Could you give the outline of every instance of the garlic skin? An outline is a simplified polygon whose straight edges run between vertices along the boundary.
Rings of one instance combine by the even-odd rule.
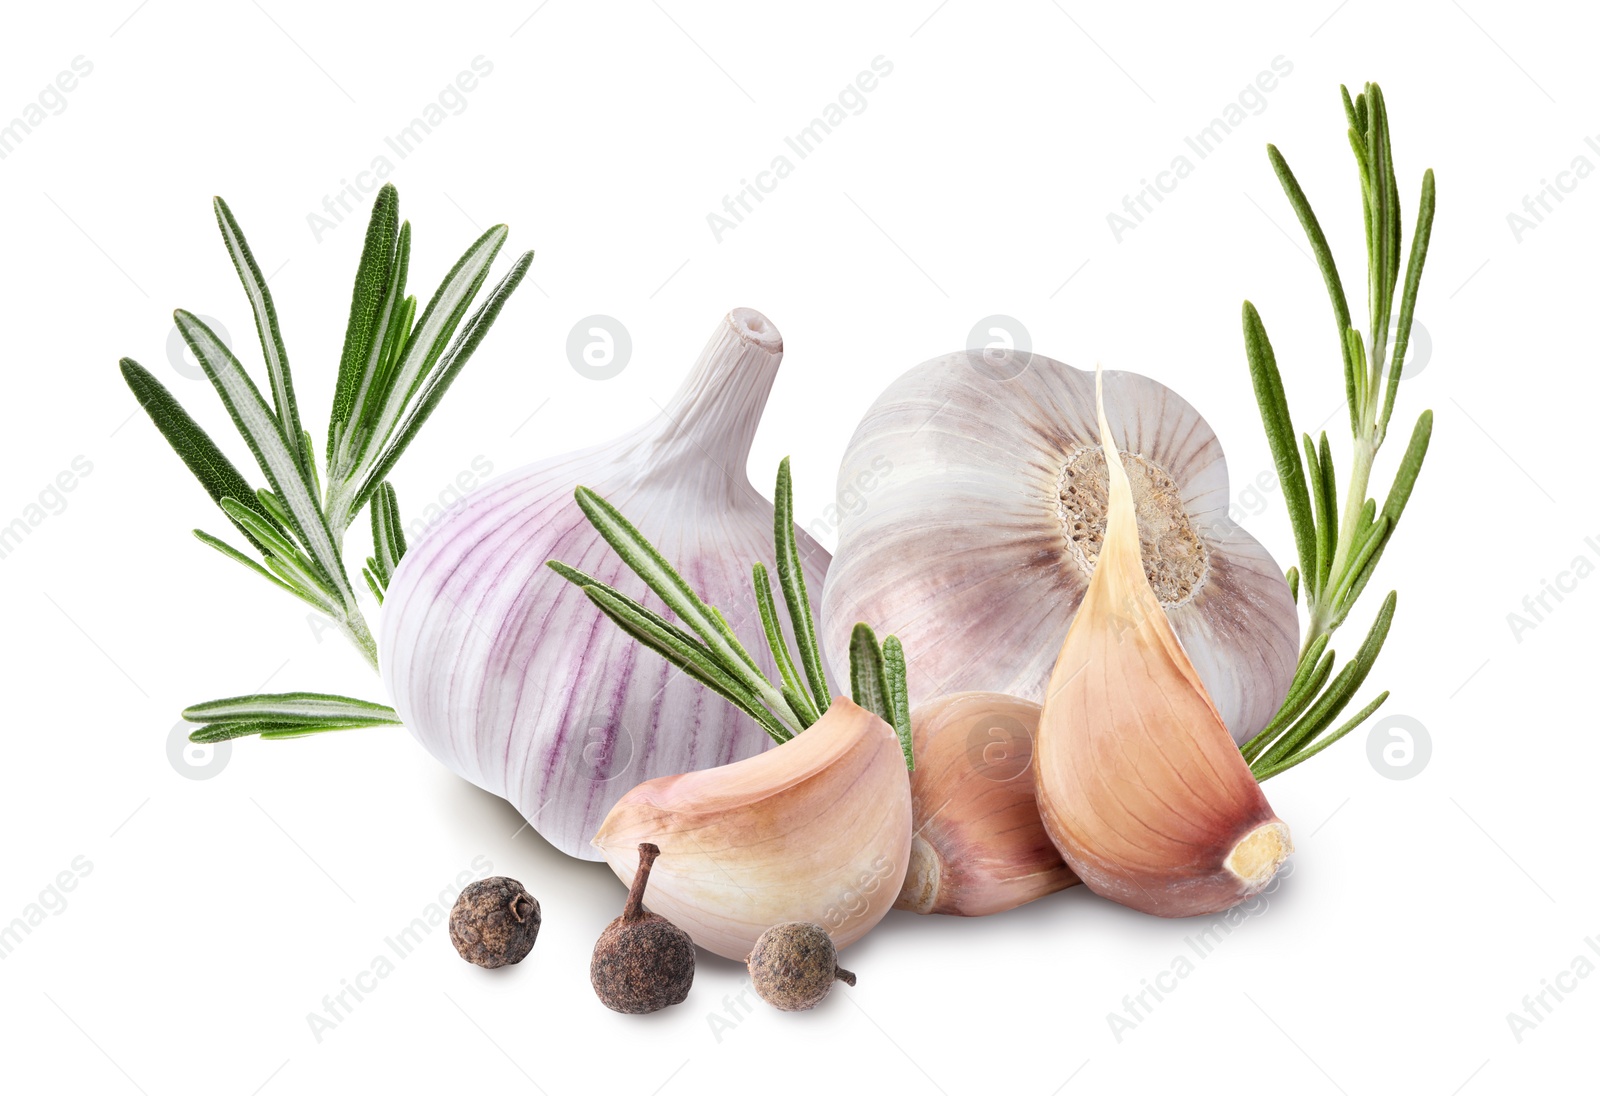
[[[1035,781],[1043,824],[1073,870],[1094,892],[1146,913],[1172,917],[1217,913],[1262,890],[1292,851],[1288,828],[1277,818],[1213,704],[1146,577],[1129,480],[1101,416],[1110,480],[1109,520],[1098,565],[1060,651],[1042,709],[1035,758]]]
[[[882,919],[897,897],[909,860],[912,815],[910,785],[898,738],[887,722],[840,696],[814,725],[766,753],[718,768],[651,780],[629,791],[611,810],[594,841],[620,880],[634,877],[641,841],[659,845],[662,854],[652,874],[649,907],[688,932],[697,945],[724,957],[744,961],[767,928],[787,921],[810,921],[824,927],[840,950],[861,937]]]
[[[970,692],[949,695],[918,706],[912,713],[913,753],[917,766],[911,774],[913,835],[907,876],[894,907],[918,913],[982,916],[1007,910],[1078,883],[1041,822],[1033,778],[1034,740],[1041,712],[1039,704],[1000,694]]]
[[[393,704],[414,736],[453,772],[512,803],[553,846],[574,857],[599,859],[591,840],[610,807],[628,788],[653,777],[716,766],[757,755],[773,742],[755,722],[616,628],[579,590],[544,565],[555,557],[659,611],[664,609],[587,521],[572,496],[577,485],[589,486],[620,507],[710,603],[721,607],[736,632],[761,634],[749,570],[758,559],[772,568],[773,505],[751,486],[745,474],[749,447],[783,354],[781,335],[762,314],[738,307],[720,322],[686,382],[660,416],[614,441],[526,466],[481,486],[408,549],[388,588],[379,631],[380,665]],[[829,555],[802,530],[795,530],[808,590],[820,590]],[[750,647],[764,673],[776,675],[765,644]]]
[[[1106,471],[1099,443],[1092,375],[1041,355],[985,355],[972,350],[934,358],[899,377],[872,405],[850,441],[838,478],[840,497],[864,495],[862,505],[844,515],[822,598],[821,640],[835,672],[846,664],[851,626],[860,619],[897,636],[918,656],[909,668],[911,696],[924,698],[977,689],[1041,702],[1056,654],[1090,579],[1104,531]],[[1167,387],[1135,373],[1104,373],[1106,413],[1116,445],[1127,457],[1150,572],[1167,615],[1236,742],[1245,742],[1264,726],[1284,700],[1298,659],[1299,619],[1284,574],[1263,547],[1229,517],[1229,477],[1219,441],[1194,408]]]

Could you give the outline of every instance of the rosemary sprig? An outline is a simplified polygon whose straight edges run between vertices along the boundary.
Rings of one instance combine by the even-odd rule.
[[[580,570],[554,559],[546,562],[551,569],[582,589],[595,605],[628,634],[754,718],[776,742],[785,742],[822,718],[831,694],[822,664],[794,530],[789,459],[780,463],[775,494],[774,546],[780,586],[804,677],[781,627],[767,569],[760,561],[752,567],[753,587],[765,637],[782,681],[774,684],[762,672],[720,612],[706,604],[648,540],[602,497],[586,487],[577,487],[574,497],[593,527],[682,623],[675,624]],[[897,637],[887,637],[880,646],[870,626],[857,624],[851,643],[852,694],[854,701],[894,727],[909,769],[914,768],[904,652]]]
[[[362,573],[379,603],[406,546],[396,497],[386,478],[485,334],[529,268],[532,252],[521,255],[470,318],[462,323],[509,231],[501,224],[485,232],[457,262],[415,324],[415,298],[404,293],[412,230],[399,219],[397,190],[385,184],[375,201],[358,270],[330,419],[324,468],[319,472],[312,438],[303,426],[271,291],[231,210],[220,197],[213,209],[226,249],[247,296],[264,357],[271,404],[227,346],[195,315],[180,309],[174,315],[179,330],[217,392],[269,486],[255,489],[157,378],[129,357],[120,361],[123,378],[163,436],[260,557],[260,562],[210,533],[194,530],[196,538],[325,614],[376,669],[377,647],[343,560],[344,536],[363,507],[372,503],[373,552]],[[184,717],[207,724],[191,736],[198,742],[260,733],[266,739],[397,721],[391,708],[349,698],[294,694],[264,694],[195,706]],[[208,718],[223,704],[231,713],[249,701],[245,714]]]
[[[1260,781],[1284,771],[1322,751],[1368,718],[1390,694],[1384,692],[1332,732],[1327,732],[1366,678],[1389,632],[1397,595],[1391,590],[1356,656],[1334,675],[1335,654],[1327,645],[1369,582],[1408,502],[1427,451],[1432,427],[1432,411],[1422,412],[1381,509],[1368,494],[1372,470],[1393,413],[1434,216],[1435,186],[1432,170],[1425,171],[1403,286],[1399,280],[1402,227],[1385,101],[1378,85],[1370,83],[1352,100],[1347,89],[1341,91],[1362,192],[1368,268],[1368,326],[1365,340],[1353,325],[1342,282],[1326,238],[1304,192],[1281,153],[1269,144],[1268,157],[1309,242],[1332,304],[1343,369],[1354,456],[1341,515],[1329,436],[1296,436],[1275,357],[1260,316],[1248,300],[1242,308],[1245,345],[1255,391],[1291,519],[1299,562],[1286,575],[1297,600],[1303,591],[1308,621],[1297,671],[1282,709],[1242,750]],[[1401,292],[1398,318],[1393,309],[1396,290]]]
[[[388,706],[337,695],[299,692],[274,694],[257,694],[211,701],[188,708],[181,714],[184,720],[204,725],[189,736],[194,742],[216,742],[257,734],[266,739],[299,737],[320,732],[400,723],[397,713]]]

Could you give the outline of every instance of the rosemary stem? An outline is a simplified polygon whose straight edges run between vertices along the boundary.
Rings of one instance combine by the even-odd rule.
[[[1376,446],[1370,435],[1355,441],[1351,473],[1348,481],[1346,503],[1331,569],[1332,580],[1328,586],[1332,589],[1348,564],[1359,529],[1359,520],[1367,498],[1371,473],[1376,455]]]
[[[1302,660],[1318,637],[1332,632],[1336,607],[1330,593],[1338,588],[1355,547],[1355,539],[1359,529],[1359,520],[1367,498],[1371,474],[1378,446],[1370,432],[1355,441],[1351,473],[1347,485],[1347,494],[1336,546],[1326,587],[1315,597],[1308,600],[1308,624],[1301,651]]]
[[[375,672],[378,668],[378,657],[375,638],[359,609],[351,605],[347,610],[346,620],[341,624],[341,629],[349,640],[353,643],[366,659]]]

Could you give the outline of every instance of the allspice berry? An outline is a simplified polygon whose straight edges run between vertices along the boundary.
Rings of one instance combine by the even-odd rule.
[[[508,877],[496,876],[471,883],[462,891],[452,909],[449,920],[450,937],[458,953],[469,962],[485,968],[495,968],[518,963],[528,955],[533,947],[541,925],[541,910],[538,901],[517,881]]]
[[[591,982],[600,1001],[615,1012],[644,1015],[684,1001],[693,982],[695,963],[694,945],[686,932],[660,915],[644,911],[642,903],[651,867],[661,851],[655,844],[644,843],[639,846],[640,859],[623,914],[611,922],[597,941],[591,963]]]
[[[835,979],[854,987],[856,974],[837,966],[837,952],[829,933],[819,925],[806,922],[788,922],[771,927],[761,935],[746,962],[756,992],[768,1003],[784,1011],[802,1011],[812,1009],[827,996]]]

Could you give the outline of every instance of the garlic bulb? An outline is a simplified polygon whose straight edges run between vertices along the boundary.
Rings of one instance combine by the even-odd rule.
[[[766,317],[739,307],[719,324],[688,379],[659,418],[611,442],[518,469],[478,489],[407,551],[388,588],[379,636],[380,662],[393,704],[408,728],[432,754],[463,778],[510,801],[545,838],[568,855],[598,859],[590,841],[611,805],[629,788],[648,778],[720,765],[758,754],[772,743],[761,726],[614,628],[579,590],[544,566],[555,555],[632,597],[646,599],[646,587],[606,545],[573,501],[576,485],[590,486],[626,508],[637,526],[679,565],[685,577],[725,612],[734,629],[760,627],[749,575],[753,560],[772,562],[773,506],[748,483],[745,469],[749,448],[782,356],[782,338]],[[811,590],[819,590],[828,555],[802,531],[797,531],[800,559]],[[770,677],[774,665],[764,649],[754,655]]]
[[[1108,520],[1097,565],[1052,671],[1039,725],[1035,777],[1042,822],[1070,866],[1093,891],[1144,912],[1171,917],[1216,913],[1262,890],[1292,851],[1288,829],[1275,815],[1210,699],[1147,578],[1131,485],[1102,412],[1099,422],[1109,474]]]
[[[872,405],[851,439],[838,481],[840,491],[864,495],[864,504],[844,516],[822,599],[822,640],[832,667],[843,665],[852,624],[861,619],[897,636],[918,656],[910,669],[911,694],[921,698],[979,689],[1041,702],[1052,663],[1090,578],[1105,533],[1106,462],[1099,447],[1092,375],[1037,354],[999,359],[963,351],[928,361],[900,377]],[[1128,470],[1143,540],[1146,571],[1172,624],[1236,741],[1243,742],[1267,723],[1286,695],[1299,652],[1297,609],[1282,571],[1261,545],[1228,517],[1229,482],[1221,445],[1195,409],[1168,388],[1135,373],[1105,373],[1106,414]]]
[[[662,854],[651,877],[650,908],[688,932],[698,946],[730,959],[745,960],[768,927],[791,920],[820,923],[841,950],[875,926],[893,905],[906,871],[911,837],[911,797],[904,756],[894,730],[877,716],[841,696],[805,731],[764,754],[718,768],[651,780],[629,791],[616,803],[593,841],[617,875],[625,881],[635,876],[641,841],[659,845]]]
[[[1038,704],[999,694],[971,692],[941,697],[911,711],[915,769],[912,773],[913,831],[909,868],[895,908],[916,912],[980,916],[1010,909],[1077,883],[1043,826],[1036,799],[1033,774],[1034,741],[1041,710]]]

